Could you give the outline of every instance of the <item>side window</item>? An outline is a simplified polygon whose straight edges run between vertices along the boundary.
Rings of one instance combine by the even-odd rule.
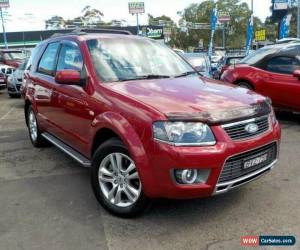
[[[300,63],[299,62],[296,58],[288,57],[280,56],[282,57],[275,57],[269,60],[267,64],[266,70],[271,72],[283,74],[292,74],[294,70],[300,67]]]
[[[53,43],[49,44],[44,53],[40,61],[38,68],[38,72],[40,72],[40,73],[53,76],[55,72],[56,62],[56,58],[60,43],[56,42],[58,43]]]
[[[77,44],[73,43],[64,43],[60,51],[59,59],[58,60],[57,71],[62,70],[69,69],[79,71],[81,71],[83,67],[83,60],[81,52]]]
[[[37,55],[41,48],[41,44],[38,44],[32,51],[29,59],[26,65],[24,65],[25,68],[24,69],[29,71],[29,69],[30,71],[33,63],[36,59]]]

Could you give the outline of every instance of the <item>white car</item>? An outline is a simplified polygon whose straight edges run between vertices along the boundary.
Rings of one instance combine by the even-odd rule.
[[[7,77],[13,73],[15,69],[13,67],[1,64],[0,65],[0,89],[5,89],[7,84]]]

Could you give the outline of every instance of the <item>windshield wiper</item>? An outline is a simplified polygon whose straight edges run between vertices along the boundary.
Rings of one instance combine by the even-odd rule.
[[[175,76],[175,78],[178,78],[188,76],[194,74],[198,74],[199,76],[199,73],[195,71],[187,71],[189,72],[185,72],[179,75]]]
[[[138,80],[151,79],[155,79],[170,78],[170,76],[166,75],[162,75],[148,74],[150,75],[145,75],[137,76],[133,78],[126,78],[122,79],[122,78],[117,81],[131,81]]]

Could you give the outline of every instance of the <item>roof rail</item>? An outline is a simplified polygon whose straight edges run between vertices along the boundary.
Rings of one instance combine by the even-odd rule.
[[[70,30],[70,32],[62,33],[55,33],[50,37],[52,38],[64,36],[69,35],[85,35],[91,33],[100,33],[115,34],[132,35],[132,33],[131,32],[126,30],[108,29],[104,28],[94,29],[82,28],[78,28],[80,29]],[[61,30],[63,31],[67,31],[67,29],[65,30]]]

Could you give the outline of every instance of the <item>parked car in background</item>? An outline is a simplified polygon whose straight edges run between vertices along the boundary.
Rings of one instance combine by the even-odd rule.
[[[229,66],[238,64],[245,56],[246,55],[226,55],[220,62],[218,66],[216,71],[214,73],[213,78],[216,79],[220,79],[222,74],[227,70]]]
[[[284,38],[282,39],[278,40],[277,39],[276,44],[293,43],[300,43],[300,39],[298,38]]]
[[[22,50],[14,49],[0,49],[0,63],[6,65],[16,68],[20,66],[24,61],[26,59],[26,55]]]
[[[52,143],[86,167],[91,167],[91,182],[96,197],[103,207],[112,213],[125,217],[134,216],[142,212],[153,198],[167,198],[184,199],[204,197],[224,193],[256,179],[270,171],[277,162],[281,132],[268,99],[260,95],[245,89],[218,83],[211,79],[201,76],[181,57],[169,48],[151,39],[122,34],[91,34],[81,33],[65,34],[42,42],[37,48],[37,53],[33,53],[25,71],[25,76],[27,84],[24,111],[30,139],[35,147],[44,146],[45,140]]]
[[[185,53],[181,56],[183,56],[185,60],[186,60],[192,65],[195,70],[204,76],[211,78],[212,76],[211,72],[211,68],[209,59],[207,55],[203,53]]]
[[[5,87],[7,87],[7,80],[8,76],[9,76],[14,72],[15,68],[10,66],[1,64],[0,67],[0,72],[4,75],[4,79]]]
[[[175,48],[173,48],[173,51],[180,55],[184,54],[185,53],[184,50],[179,49]]]
[[[288,43],[286,44],[280,44],[264,47],[254,52],[245,58],[238,64],[230,66],[224,73],[221,78],[224,81],[228,82],[253,90],[265,96],[271,97],[274,107],[296,111],[300,112],[300,43]]]
[[[4,75],[1,71],[0,73],[0,90],[2,90],[6,88],[7,86],[6,82],[6,78],[5,73]]]
[[[24,72],[27,62],[26,60],[25,62],[18,67],[12,74],[7,77],[7,87],[8,95],[11,97],[20,97],[21,95],[20,89],[22,85],[24,78]]]

